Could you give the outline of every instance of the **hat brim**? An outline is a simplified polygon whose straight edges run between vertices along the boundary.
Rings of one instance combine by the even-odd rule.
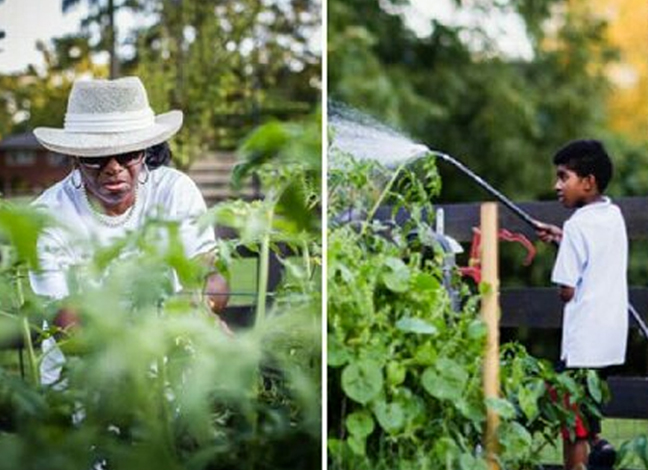
[[[99,157],[118,154],[140,150],[162,143],[177,133],[183,123],[183,115],[181,111],[175,110],[155,116],[155,123],[151,126],[137,131],[114,133],[71,133],[61,129],[42,127],[36,128],[33,132],[39,142],[48,149],[61,154],[73,156],[88,157]]]

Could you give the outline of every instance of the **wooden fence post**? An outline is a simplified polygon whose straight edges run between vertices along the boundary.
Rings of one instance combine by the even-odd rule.
[[[482,282],[489,286],[488,291],[482,296],[481,309],[482,315],[487,327],[487,341],[485,353],[483,374],[485,398],[497,398],[499,394],[499,298],[498,247],[498,207],[496,203],[483,203],[481,207],[481,254]],[[489,470],[498,470],[499,466],[495,458],[498,450],[496,435],[499,417],[493,410],[487,409],[485,441],[486,452]]]

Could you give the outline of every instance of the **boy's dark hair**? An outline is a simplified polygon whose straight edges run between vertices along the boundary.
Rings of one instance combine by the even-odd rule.
[[[601,141],[593,140],[577,140],[570,142],[560,149],[553,157],[553,163],[556,165],[564,165],[581,177],[593,175],[596,181],[599,192],[603,194],[613,174],[613,168],[611,160]]]

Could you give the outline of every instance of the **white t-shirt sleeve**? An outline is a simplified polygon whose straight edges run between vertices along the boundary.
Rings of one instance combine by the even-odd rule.
[[[180,236],[184,246],[185,254],[188,258],[192,258],[198,255],[214,250],[216,246],[215,235],[212,229],[208,227],[201,229],[198,224],[198,218],[206,212],[207,208],[201,193],[195,183],[187,175],[183,175],[174,182],[173,190],[171,191],[169,205],[174,220],[180,221]]]
[[[43,232],[39,238],[37,245],[38,254],[40,269],[37,271],[30,271],[29,276],[30,282],[32,289],[36,294],[49,297],[55,299],[60,299],[68,296],[69,292],[67,281],[67,270],[71,261],[68,251],[64,243],[56,233],[56,229],[50,229]]]
[[[587,258],[586,253],[586,248],[583,237],[577,227],[568,221],[564,226],[563,231],[563,236],[559,248],[557,257],[552,274],[552,282],[559,285],[563,285],[569,287],[576,287],[581,280]]]

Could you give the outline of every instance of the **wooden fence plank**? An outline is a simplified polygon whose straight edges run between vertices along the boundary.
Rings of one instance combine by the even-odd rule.
[[[612,397],[611,401],[602,409],[604,416],[608,417],[642,419],[648,419],[648,378],[642,377],[609,377],[608,382]]]
[[[524,327],[545,329],[560,328],[562,324],[563,303],[559,300],[556,288],[548,287],[541,288],[529,288],[501,289],[501,303],[502,313],[501,326],[509,328]],[[648,308],[648,288],[642,287],[631,287],[630,292],[630,301],[638,308],[639,314],[646,318],[645,312]],[[631,319],[630,328],[637,328],[636,323]]]
[[[445,230],[447,234],[461,242],[469,242],[472,238],[472,227],[479,227],[479,211],[480,203],[467,203],[463,204],[438,204],[436,208],[443,208],[445,212]],[[620,208],[625,218],[629,237],[633,240],[643,240],[648,239],[648,197],[627,197],[613,200]],[[558,201],[541,201],[539,202],[520,202],[518,205],[535,219],[560,226],[572,214],[571,210],[565,209]],[[532,240],[536,239],[534,231],[504,206],[500,204],[500,227],[515,232],[523,233]],[[391,219],[391,207],[381,207],[375,217],[381,220]],[[401,210],[396,214],[395,221],[401,225],[407,218],[407,211]]]

